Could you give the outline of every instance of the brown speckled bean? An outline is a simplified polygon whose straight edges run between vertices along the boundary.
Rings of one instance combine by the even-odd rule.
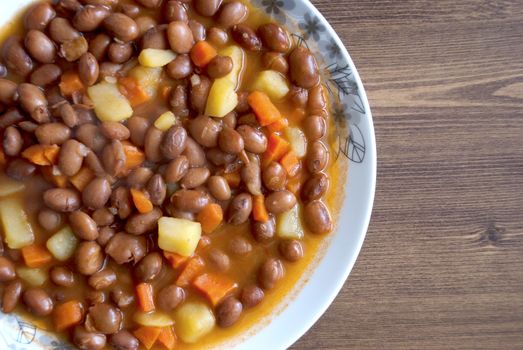
[[[323,202],[318,200],[314,200],[305,205],[304,210],[304,219],[306,227],[313,233],[319,234],[323,234],[328,233],[333,230],[333,225],[331,217],[328,209]]]
[[[44,203],[50,208],[56,211],[61,212],[71,212],[79,209],[81,204],[80,199],[79,193],[71,189],[65,188],[53,188],[55,189],[50,189],[44,192],[43,197]]]
[[[33,71],[30,77],[30,82],[35,85],[41,86],[41,87],[49,85],[55,82],[59,79],[62,74],[62,70],[58,65],[54,64],[44,64]]]
[[[78,65],[78,71],[80,78],[85,85],[89,86],[93,85],[97,81],[99,74],[99,67],[98,62],[95,56],[88,52],[82,55],[79,60]]]
[[[76,174],[80,169],[82,165],[83,159],[87,154],[88,150],[86,146],[79,142],[73,139],[69,139],[62,144],[59,155],[58,166],[63,174],[67,176],[72,176]]]
[[[108,17],[104,19],[104,26],[113,36],[122,41],[125,42],[131,41],[137,38],[139,34],[139,30],[137,25],[135,21],[131,18],[122,13],[111,13]]]
[[[37,139],[40,144],[49,145],[55,144],[60,145],[69,139],[71,135],[71,130],[65,125],[61,123],[46,123],[38,126],[35,131],[35,135]]]
[[[83,240],[92,241],[97,239],[99,234],[97,225],[95,221],[86,213],[82,211],[78,210],[73,212],[69,216],[69,222],[72,229],[76,236]]]
[[[50,3],[44,2],[42,3],[37,3],[31,6],[26,12],[23,21],[25,29],[28,30],[34,29],[42,31],[46,28],[50,21],[56,16],[56,12],[53,8]]]
[[[55,59],[56,53],[56,48],[54,44],[51,40],[47,35],[40,31],[36,30],[31,30],[26,33],[24,43],[26,48],[28,52],[33,58],[42,63],[53,63]]]
[[[82,198],[83,204],[87,207],[91,209],[98,209],[104,207],[111,195],[111,187],[108,180],[104,178],[95,178],[86,186],[82,192]]]
[[[3,144],[3,149],[6,155],[11,156],[17,156],[20,152],[23,146],[23,140],[21,135],[17,128],[13,127],[14,126],[9,126],[4,132],[2,146]]]
[[[191,29],[187,23],[180,21],[174,21],[169,23],[167,30],[167,35],[168,41],[172,50],[176,53],[180,54],[184,54],[189,53],[191,49],[194,44],[194,38]]]
[[[234,197],[229,206],[228,211],[228,221],[230,224],[237,225],[241,224],[247,221],[252,210],[252,196],[247,193],[240,193]]]

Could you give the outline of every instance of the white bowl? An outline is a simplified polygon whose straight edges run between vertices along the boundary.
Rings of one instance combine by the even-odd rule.
[[[308,0],[252,0],[256,6],[286,25],[299,45],[306,45],[315,53],[322,72],[323,81],[327,85],[333,105],[340,145],[339,150],[331,150],[339,157],[338,161],[350,166],[345,187],[338,190],[345,192],[335,231],[328,237],[325,246],[314,263],[316,267],[305,274],[292,292],[292,302],[283,301],[269,323],[261,322],[256,332],[250,330],[222,347],[230,348],[232,343],[238,349],[283,349],[288,347],[307,331],[326,310],[341,289],[355,262],[363,242],[370,219],[374,197],[376,174],[376,146],[371,112],[361,80],[348,52],[335,32],[318,10]],[[72,347],[14,314],[0,314],[0,349],[26,350],[64,350]],[[33,0],[2,1],[0,15],[0,25],[4,26],[24,7]]]

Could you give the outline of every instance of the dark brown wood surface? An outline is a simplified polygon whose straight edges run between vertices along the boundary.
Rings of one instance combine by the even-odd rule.
[[[320,321],[293,346],[298,349],[523,349],[523,0],[315,0],[315,4],[333,26],[347,47],[361,75],[370,100],[376,129],[378,156],[377,192],[369,231],[356,265],[342,291]]]

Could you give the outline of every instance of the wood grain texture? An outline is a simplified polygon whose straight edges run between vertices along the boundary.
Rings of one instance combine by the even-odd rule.
[[[523,349],[523,1],[517,0],[347,0],[317,0],[313,2],[334,27],[349,50],[364,82],[373,112],[378,146],[378,183],[372,220],[364,246],[353,271],[339,296],[316,325],[292,347],[299,349]]]

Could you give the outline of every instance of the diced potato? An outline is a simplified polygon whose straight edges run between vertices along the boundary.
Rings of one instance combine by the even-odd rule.
[[[215,325],[215,319],[212,311],[209,307],[202,303],[192,302],[187,302],[177,309],[175,314],[177,335],[186,343],[194,343],[213,329]]]
[[[258,90],[264,92],[272,99],[278,100],[281,99],[287,95],[289,91],[288,82],[286,78],[280,73],[276,71],[272,70],[266,70],[259,73],[252,87],[252,90]]]
[[[74,234],[70,226],[65,226],[48,239],[46,245],[48,249],[51,253],[57,260],[64,261],[70,258],[74,253],[78,244],[78,240]]]
[[[13,198],[5,198],[0,200],[0,219],[2,222],[5,242],[6,242],[10,249],[19,249],[32,244],[34,241],[34,235],[33,230],[29,222],[21,201]]]
[[[104,81],[92,86],[87,89],[88,94],[94,105],[94,109],[97,116],[101,121],[121,121],[129,118],[134,113],[126,97],[121,94],[116,84]]]
[[[286,137],[290,144],[291,148],[298,158],[302,158],[306,155],[307,147],[307,140],[305,134],[299,128],[293,127],[287,127],[284,131]]]
[[[138,62],[143,66],[148,67],[163,67],[176,58],[176,54],[170,50],[164,50],[158,49],[148,48],[141,51],[138,58]]]
[[[176,118],[174,114],[170,111],[168,111],[162,114],[155,120],[154,125],[157,129],[164,131],[166,131],[176,123]]]
[[[168,315],[162,312],[158,311],[153,312],[146,313],[142,312],[136,312],[133,317],[134,321],[143,326],[156,327],[166,327],[174,325],[174,320]]]
[[[30,285],[34,287],[42,286],[46,281],[48,277],[48,273],[46,269],[40,268],[17,267],[16,270],[18,277],[19,277]]]
[[[211,87],[208,97],[205,114],[214,117],[223,117],[233,110],[237,106],[238,102],[238,97],[233,84],[229,80],[225,80],[221,78],[216,80],[215,80]]]
[[[161,217],[158,222],[158,244],[160,248],[168,252],[176,253],[185,256],[191,256],[195,250],[201,237],[201,226],[199,222],[195,222],[184,219],[169,217]]]
[[[142,87],[149,97],[153,97],[156,96],[161,74],[163,68],[155,67],[157,68],[150,67],[146,67],[138,65],[131,70],[128,75],[136,79],[138,84]]]
[[[277,216],[276,231],[277,236],[284,239],[299,239],[303,238],[304,234],[303,228],[301,222],[299,215],[299,205],[295,205],[292,209]]]
[[[10,195],[21,191],[25,189],[25,185],[22,182],[16,181],[10,178],[3,174],[0,174],[0,197],[2,197]]]
[[[225,76],[216,80],[229,80],[234,86],[235,91],[239,85],[244,66],[244,51],[240,47],[235,45],[232,45],[225,48],[218,53],[222,56],[227,56],[231,58],[233,62],[233,67],[231,71]]]

